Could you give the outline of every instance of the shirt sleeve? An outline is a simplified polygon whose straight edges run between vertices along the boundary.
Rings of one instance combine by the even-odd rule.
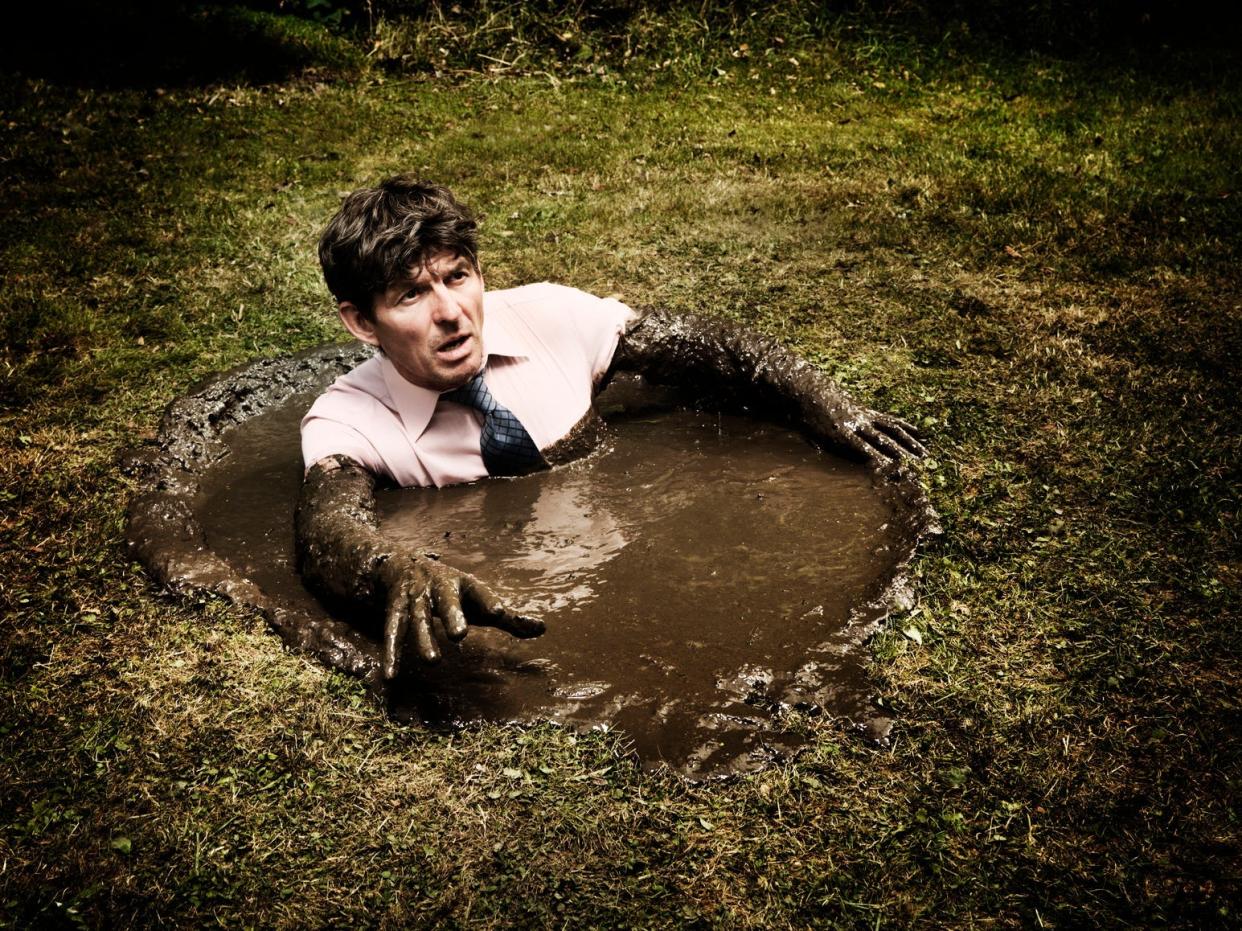
[[[319,460],[335,455],[343,455],[353,459],[373,474],[384,475],[386,471],[380,456],[373,445],[354,427],[331,419],[308,414],[301,424],[301,439],[304,467],[307,471]]]
[[[585,357],[590,361],[592,379],[598,381],[610,366],[621,336],[637,316],[636,312],[619,300],[611,297],[601,298],[582,292],[578,292],[581,296],[576,303],[574,318]]]

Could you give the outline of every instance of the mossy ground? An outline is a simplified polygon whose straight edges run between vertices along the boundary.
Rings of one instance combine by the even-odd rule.
[[[665,60],[636,58],[627,66],[402,76],[353,64],[332,79],[297,74],[279,83],[92,89],[21,76],[0,80],[4,399],[1,417],[0,919],[15,926],[62,924],[736,926],[1235,925],[1240,894],[1239,627],[1239,246],[1242,89],[1234,62],[1216,57],[1161,69],[945,48],[846,33]],[[258,619],[218,603],[188,604],[157,591],[121,544],[128,482],[116,468],[120,449],[153,437],[162,406],[204,376],[261,356],[290,352],[340,335],[314,261],[314,240],[343,192],[403,169],[445,181],[481,212],[488,286],[550,279],[648,304],[733,317],[779,337],[842,381],[862,401],[922,424],[934,454],[924,473],[946,531],[914,564],[922,602],[874,640],[875,687],[898,718],[891,749],[868,746],[837,721],[818,720],[805,758],[755,777],[700,787],[636,767],[619,735],[485,727],[447,738],[392,724],[354,682],[284,650]]]

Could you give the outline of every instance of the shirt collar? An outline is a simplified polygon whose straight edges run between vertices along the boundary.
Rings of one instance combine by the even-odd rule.
[[[411,440],[417,440],[425,430],[433,415],[439,398],[439,393],[410,383],[400,374],[387,356],[380,355],[380,366],[384,381],[405,430]],[[484,356],[484,370],[493,355],[510,357],[525,358],[528,354],[518,335],[514,333],[507,304],[502,295],[495,292],[485,292],[483,336]]]

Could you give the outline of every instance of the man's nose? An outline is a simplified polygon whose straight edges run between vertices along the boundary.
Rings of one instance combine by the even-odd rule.
[[[431,313],[433,322],[437,324],[453,325],[460,321],[462,314],[462,308],[452,293],[443,288],[433,288],[431,293],[432,303]]]

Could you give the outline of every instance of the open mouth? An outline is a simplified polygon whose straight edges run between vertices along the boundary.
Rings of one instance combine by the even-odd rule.
[[[465,348],[470,338],[470,335],[462,335],[448,340],[441,344],[437,349],[437,353],[442,356],[453,357],[460,354]]]

